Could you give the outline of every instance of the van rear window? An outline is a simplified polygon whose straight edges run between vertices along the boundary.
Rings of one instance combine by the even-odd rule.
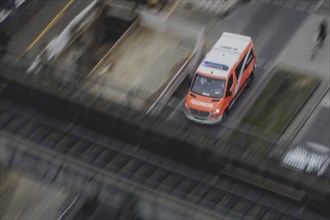
[[[196,74],[196,75],[193,82],[191,91],[197,94],[209,97],[215,98],[219,98],[223,97],[224,94],[225,80],[216,79],[208,77],[203,76],[199,74]]]

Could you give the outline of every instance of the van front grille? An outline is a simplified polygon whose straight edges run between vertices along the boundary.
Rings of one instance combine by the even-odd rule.
[[[210,113],[209,112],[201,111],[193,109],[190,109],[191,114],[196,117],[199,118],[208,118]]]

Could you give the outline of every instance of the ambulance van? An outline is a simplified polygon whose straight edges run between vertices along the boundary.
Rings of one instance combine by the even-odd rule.
[[[250,37],[224,32],[214,46],[207,54],[202,62],[197,69],[185,101],[184,111],[187,118],[198,123],[207,124],[215,124],[226,118],[230,109],[238,97],[247,85],[252,83],[254,76],[254,72],[256,65],[256,57],[254,45]]]

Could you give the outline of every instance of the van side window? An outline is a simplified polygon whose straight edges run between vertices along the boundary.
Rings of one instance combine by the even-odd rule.
[[[238,79],[239,78],[241,69],[245,58],[245,56],[244,56],[238,65],[235,70],[236,78]]]
[[[252,47],[248,56],[246,64],[244,70],[245,72],[246,69],[252,61],[254,57],[254,53]]]
[[[231,75],[228,80],[227,91],[230,90],[233,84],[233,75]]]

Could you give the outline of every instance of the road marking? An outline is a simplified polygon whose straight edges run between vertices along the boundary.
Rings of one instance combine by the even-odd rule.
[[[57,196],[61,196],[61,195],[65,190],[64,186],[58,193],[57,191]]]
[[[315,8],[314,7],[314,12],[315,12],[321,7],[324,2],[324,0],[319,0],[319,1]]]
[[[64,211],[57,219],[57,220],[61,220],[63,217],[70,209],[74,204],[80,195],[78,194],[70,204]]]
[[[266,59],[257,57],[257,63],[256,61],[257,68],[260,68],[263,64],[265,61],[265,60]]]
[[[305,11],[309,5],[309,3],[305,1],[303,1],[299,2],[300,3],[296,6],[295,10],[296,9],[300,11]]]
[[[15,220],[19,219],[20,216],[22,212],[22,210],[21,210],[14,216],[13,220]]]
[[[270,70],[272,67],[273,61],[268,61],[263,67],[263,69]]]
[[[175,1],[174,5],[173,6],[166,15],[166,17],[169,17],[177,7],[179,3],[180,2],[182,1]]]
[[[16,62],[27,52],[45,35],[49,30],[60,18],[63,14],[68,8],[75,0],[70,0],[62,9],[50,22],[44,29],[37,37],[27,48],[17,59]]]
[[[280,7],[291,8],[296,7],[293,9],[301,11],[306,11],[310,12],[314,11],[314,9],[313,4],[309,4],[311,3],[307,1],[291,0],[283,1],[285,0],[272,0],[274,1],[268,0],[259,0],[259,2],[272,4]]]
[[[314,8],[312,4],[307,11],[309,13],[313,13],[314,12]]]
[[[312,13],[316,12],[323,3],[323,0],[319,0],[319,1],[316,5],[310,4],[310,6],[307,10],[308,13]]]
[[[39,35],[29,46],[26,50],[28,51],[29,50],[41,39],[41,37],[45,35],[49,30],[59,19],[67,9],[74,1],[75,0],[70,0],[62,9],[51,21],[46,27]]]
[[[325,96],[321,102],[321,106],[328,108],[330,108],[330,93],[328,92]]]
[[[295,6],[298,2],[299,1],[291,0],[289,1],[287,1],[284,5],[285,8],[291,8]]]
[[[328,100],[321,103],[321,104],[323,107],[330,108],[330,100]]]

